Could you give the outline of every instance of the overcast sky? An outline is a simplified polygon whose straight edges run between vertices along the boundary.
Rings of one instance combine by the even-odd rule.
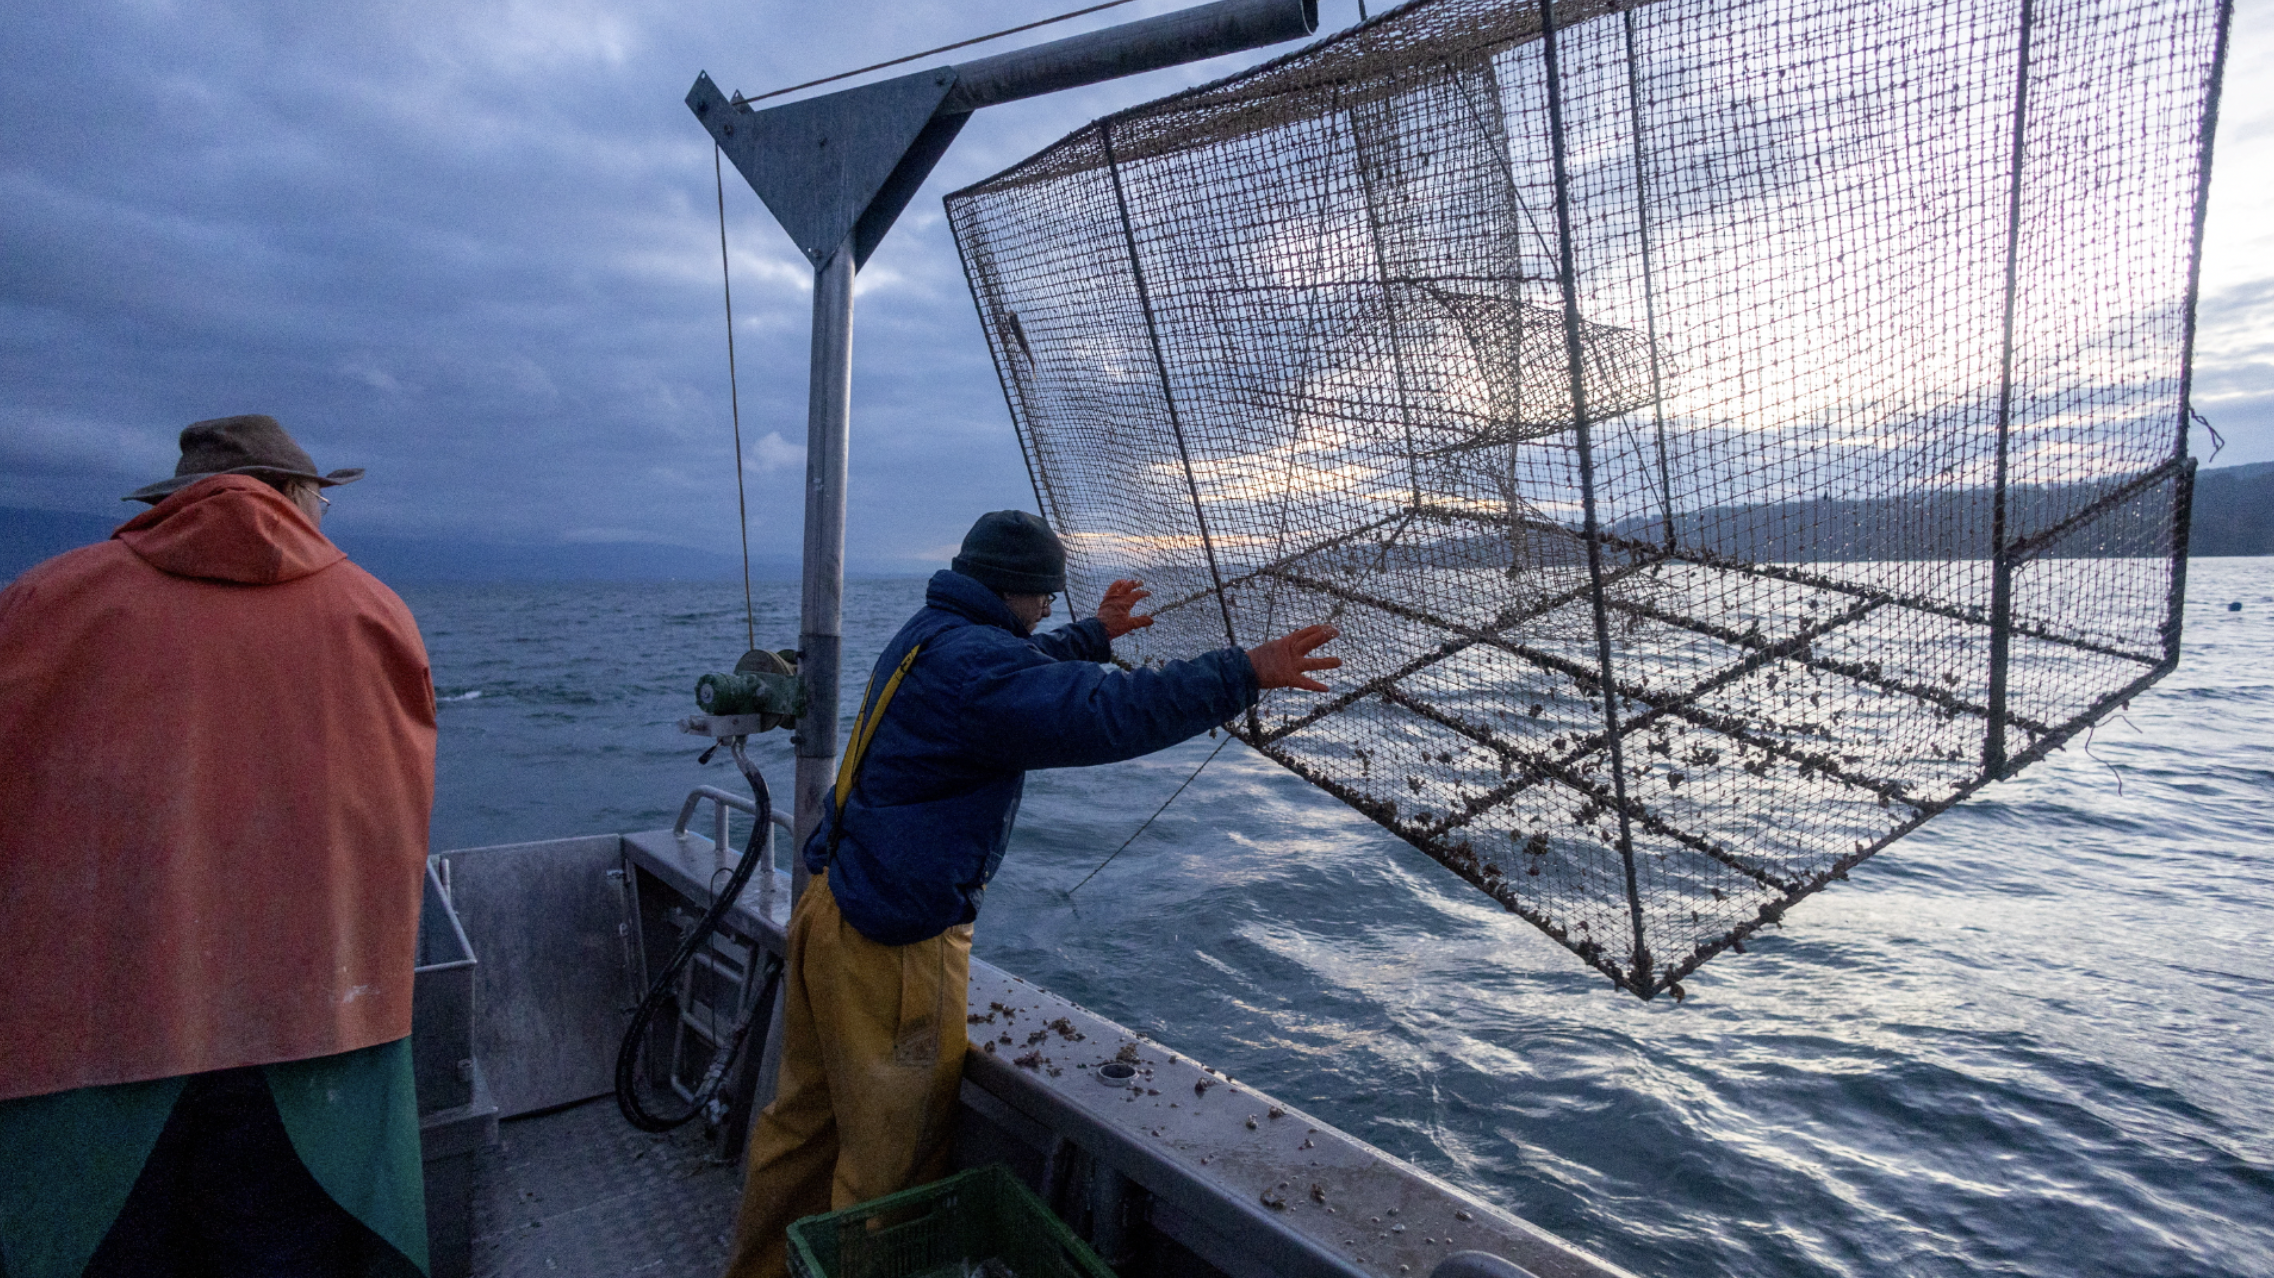
[[[357,529],[495,540],[653,540],[732,550],[734,499],[711,145],[680,101],[697,70],[750,93],[1075,7],[1067,0],[623,3],[619,0],[389,0],[319,5],[251,0],[14,0],[0,61],[0,504],[120,514],[119,493],[171,471],[178,428],[196,418],[255,410],[278,415],[324,465],[369,467],[336,516]],[[862,275],[857,312],[851,554],[872,563],[944,560],[976,510],[1034,504],[940,210],[940,194],[1004,167],[1092,117],[1259,61],[1251,54],[981,113]],[[2227,82],[2206,261],[2197,403],[2228,440],[2219,465],[2274,457],[2274,0],[2240,0]],[[727,185],[754,550],[794,554],[802,472],[809,268],[731,169]],[[1178,7],[1181,0],[1142,0],[1051,35]],[[1323,29],[1355,21],[1357,0],[1322,0]]]

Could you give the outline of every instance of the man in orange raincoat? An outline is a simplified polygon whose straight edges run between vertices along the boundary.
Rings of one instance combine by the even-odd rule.
[[[103,541],[39,564],[0,593],[0,1213],[0,1271],[14,1278],[95,1274],[338,1275],[424,1270],[427,1251],[409,1042],[412,974],[432,789],[435,713],[426,655],[407,607],[320,534],[324,489],[360,477],[360,470],[324,474],[271,417],[240,415],[184,429],[177,476],[129,495],[153,505]]]

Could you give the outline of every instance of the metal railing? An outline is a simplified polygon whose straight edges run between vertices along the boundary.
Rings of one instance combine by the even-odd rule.
[[[724,869],[733,864],[730,852],[729,811],[740,811],[755,818],[757,810],[754,799],[706,784],[692,790],[683,803],[673,827],[674,836],[684,836],[700,804],[707,799],[713,803],[712,841],[716,868]],[[770,829],[760,849],[761,862],[758,870],[762,891],[770,889],[776,868],[773,833]],[[794,829],[791,820],[779,811],[771,813],[771,825],[785,831]]]

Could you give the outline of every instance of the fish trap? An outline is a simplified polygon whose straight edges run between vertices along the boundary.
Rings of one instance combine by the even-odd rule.
[[[1236,729],[1249,744],[1373,818],[1646,999],[1987,782],[2014,774],[2165,674],[2176,663],[2190,486],[2188,387],[2200,228],[2227,8],[2214,0],[1786,1],[1422,0],[1252,72],[1105,118],[946,201],[954,234],[1042,509],[1067,542],[1074,601],[1134,574],[1154,590],[1158,624],[1119,641],[1121,659],[1148,664],[1332,619],[1345,663],[1328,695],[1270,692]]]

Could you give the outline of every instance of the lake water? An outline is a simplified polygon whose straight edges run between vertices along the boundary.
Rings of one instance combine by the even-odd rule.
[[[1688,1003],[1640,1003],[1382,829],[1235,742],[1134,846],[1076,896],[1067,893],[1206,757],[1206,737],[1130,765],[1033,775],[1010,855],[977,929],[979,955],[1212,1063],[1644,1275],[2274,1275],[2274,657],[2274,558],[2193,563],[2183,665],[2092,739],[1951,811],[1789,913],[1785,926],[1690,978]],[[700,672],[728,667],[745,645],[740,592],[715,584],[405,588],[426,632],[442,702],[436,848],[667,826],[691,786],[737,784],[727,764],[695,765],[700,743],[672,732]],[[921,598],[921,581],[853,582],[847,595],[847,656],[860,672]],[[765,586],[758,605],[760,643],[795,644],[795,587]],[[779,796],[789,792],[789,742],[777,732],[757,752]]]

